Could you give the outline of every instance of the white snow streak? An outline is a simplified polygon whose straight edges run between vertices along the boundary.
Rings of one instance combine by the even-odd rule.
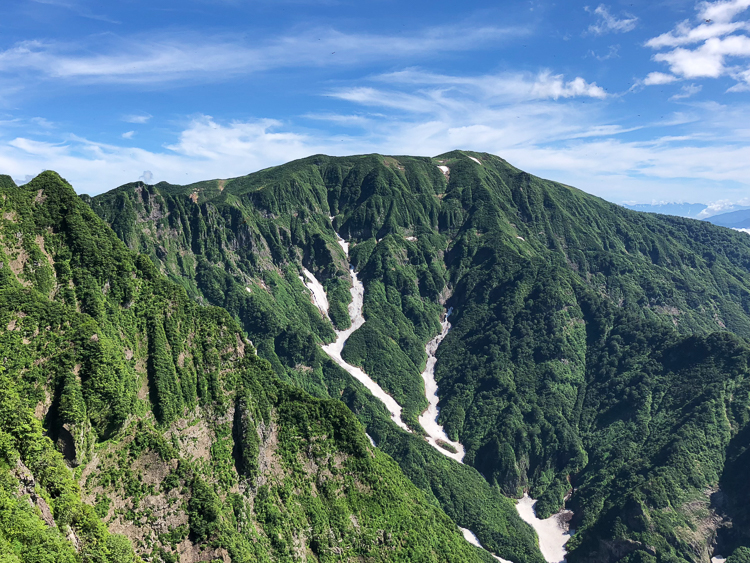
[[[451,441],[445,433],[442,426],[438,424],[437,419],[439,412],[438,406],[439,398],[437,394],[438,388],[435,378],[434,372],[437,359],[435,355],[439,345],[449,332],[451,327],[448,318],[452,312],[452,308],[447,311],[444,321],[441,323],[443,331],[429,342],[428,342],[425,349],[428,357],[425,369],[422,374],[425,386],[425,393],[429,403],[428,407],[419,418],[419,423],[428,434],[427,441],[441,453],[461,463],[466,451],[460,443]],[[438,441],[446,442],[456,449],[457,453],[452,453],[440,446]]]
[[[352,286],[351,290],[352,300],[348,308],[352,326],[343,331],[336,331],[336,340],[332,343],[322,346],[323,350],[338,364],[366,387],[372,394],[383,402],[390,413],[393,421],[404,430],[410,431],[408,427],[401,419],[402,407],[361,369],[346,362],[341,355],[346,341],[352,333],[362,326],[365,321],[362,312],[363,307],[364,287],[362,282],[358,280],[357,275],[350,264],[350,273],[352,280]],[[338,240],[348,259],[348,244],[337,235]]]
[[[544,520],[537,518],[535,510],[536,500],[530,498],[527,493],[517,502],[516,507],[520,517],[534,528],[539,538],[540,551],[548,563],[560,563],[564,561],[567,553],[564,546],[570,538],[571,534],[565,517],[573,513],[564,510]]]
[[[304,274],[308,281],[305,281],[300,275],[300,280],[303,281],[304,285],[311,291],[315,305],[316,305],[324,316],[328,316],[329,302],[328,302],[324,287],[322,285],[308,269],[304,268],[303,269]]]
[[[460,531],[461,530],[466,541],[480,548],[484,549],[478,539],[472,531],[468,529],[459,527]],[[500,561],[504,563],[513,563],[509,561],[499,557],[495,555],[490,552],[490,553],[495,559]]]

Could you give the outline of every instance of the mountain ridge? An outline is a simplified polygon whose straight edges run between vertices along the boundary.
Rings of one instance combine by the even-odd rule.
[[[251,521],[259,536],[233,532],[223,524],[239,522],[245,506],[232,487],[241,473],[279,468],[313,490],[291,455],[275,461],[268,448],[275,439],[286,453],[313,459],[314,486],[339,473],[345,461],[356,476],[384,472],[424,509],[406,528],[437,522],[439,541],[400,544],[412,555],[440,560],[486,559],[489,553],[468,550],[455,525],[471,530],[488,550],[515,563],[541,562],[535,534],[520,521],[511,501],[529,491],[540,517],[569,507],[577,532],[567,544],[570,563],[697,563],[750,546],[750,489],[741,475],[749,440],[750,241],[742,234],[694,220],[635,213],[565,185],[534,177],[487,153],[452,151],[436,157],[314,156],[242,177],[183,186],[130,184],[93,198],[64,189],[66,204],[58,206],[39,186],[63,181],[47,172],[22,189],[0,177],[3,198],[2,296],[25,295],[24,317],[5,304],[0,325],[14,326],[0,334],[15,353],[9,371],[56,439],[69,464],[90,467],[89,448],[102,452],[94,477],[80,483],[86,499],[107,518],[132,519],[119,503],[146,517],[141,504],[186,489],[184,523],[157,537],[127,527],[139,551],[166,561],[178,551],[203,545],[222,557],[249,557],[248,537],[258,537],[255,554],[294,560],[338,555],[326,533],[352,539],[363,530],[328,519],[302,542],[282,522],[304,522],[283,481],[257,491]],[[364,285],[364,324],[347,340],[342,359],[361,368],[402,407],[402,420],[411,433],[399,429],[382,404],[320,350],[350,323],[351,275],[337,236],[348,240],[350,261]],[[34,364],[59,330],[40,331],[33,303],[62,312],[81,309],[81,348],[96,368],[70,358],[47,384]],[[421,373],[426,359],[425,344],[441,331],[441,314],[452,306],[451,329],[435,352],[440,422],[449,438],[466,446],[465,466],[448,459],[424,440],[419,417],[427,406]],[[158,467],[176,486],[161,493],[116,470],[109,460]],[[134,434],[117,452],[105,439],[129,410],[136,401]],[[324,502],[356,502],[358,525],[379,520],[373,504],[349,490]],[[329,302],[329,318],[322,315],[301,279],[307,270],[321,282]],[[335,452],[348,447],[375,455],[373,466],[359,464],[356,453],[339,462]],[[194,436],[205,463],[181,464]],[[257,348],[258,361],[237,353],[246,335]],[[238,361],[255,365],[242,379],[232,366]],[[343,438],[330,437],[338,424],[355,430]],[[23,339],[43,348],[29,357]],[[63,237],[92,229],[90,240]],[[129,345],[117,355],[111,345],[124,339]],[[19,232],[19,216],[33,222]],[[147,377],[148,387],[126,387]],[[360,423],[378,446],[371,448]],[[24,189],[26,204],[13,200]]]
[[[3,181],[0,271],[0,338],[6,375],[2,400],[3,457],[0,462],[4,503],[0,515],[0,549],[8,561],[39,561],[32,554],[58,537],[55,550],[47,553],[57,561],[129,561],[135,558],[123,536],[109,536],[101,521],[129,537],[139,555],[153,561],[199,560],[268,561],[310,557],[321,560],[356,557],[484,561],[490,556],[467,543],[454,523],[405,478],[393,461],[369,444],[359,423],[340,401],[320,400],[279,381],[267,362],[259,358],[235,321],[222,309],[195,304],[182,289],[162,276],[147,257],[132,253],[56,173],[46,172],[21,188]],[[7,517],[8,501],[21,508],[29,494],[15,491],[18,461],[26,465],[42,499],[37,507],[50,506],[52,520],[43,525],[38,517],[31,532],[21,533]],[[60,475],[50,475],[35,459],[36,451],[43,451]],[[14,426],[12,411],[28,422]],[[42,437],[40,418],[50,438]]]
[[[514,498],[529,489],[542,517],[558,511],[570,491],[579,532],[571,541],[570,561],[615,561],[629,556],[650,558],[655,544],[662,556],[707,561],[717,536],[682,538],[676,530],[697,524],[685,507],[695,502],[711,511],[697,484],[718,487],[722,469],[713,463],[702,473],[664,471],[662,464],[669,449],[680,459],[699,451],[722,460],[731,436],[745,424],[743,416],[726,426],[718,418],[709,425],[713,438],[695,440],[698,419],[677,415],[698,405],[663,402],[659,385],[689,386],[688,372],[705,370],[717,377],[719,357],[700,368],[700,357],[681,363],[669,358],[687,342],[721,354],[744,354],[748,325],[750,244],[739,234],[694,220],[635,213],[570,187],[534,177],[489,154],[454,150],[434,158],[369,155],[336,158],[318,155],[225,182],[219,195],[190,197],[144,186],[137,200],[126,189],[92,198],[91,207],[112,224],[119,210],[126,209],[145,226],[120,234],[128,244],[150,254],[165,272],[188,285],[195,298],[225,306],[252,332],[250,319],[279,317],[274,337],[265,329],[252,336],[280,376],[321,396],[330,396],[330,383],[342,381],[315,344],[329,341],[317,311],[305,312],[311,297],[297,309],[288,296],[307,294],[295,281],[305,267],[323,283],[333,310],[347,306],[347,272],[336,247],[336,232],[350,241],[350,260],[365,285],[364,325],[347,340],[342,357],[365,371],[404,408],[402,419],[419,435],[418,416],[426,406],[420,373],[425,359],[424,344],[440,330],[438,322],[444,306],[454,307],[453,328],[439,348],[435,373],[440,400],[439,420],[450,438],[466,445],[468,464],[480,471],[488,483]],[[415,463],[388,425],[342,395],[380,447],[395,457],[407,475],[426,491],[447,482],[446,474],[435,473],[431,483],[423,478],[439,461]],[[648,457],[621,476],[632,488],[614,488],[612,479],[630,463],[628,448],[648,451]],[[740,385],[741,405],[747,402],[743,362],[722,385]],[[658,475],[660,495],[636,483],[647,475]],[[260,315],[252,297],[262,287],[271,300]],[[664,406],[665,411],[640,411],[635,396]],[[175,258],[182,252],[197,263],[194,273]],[[721,405],[706,379],[705,404]],[[332,312],[332,328],[346,327],[347,318]],[[183,238],[175,247],[165,234],[172,228]],[[446,513],[458,519],[448,499],[438,497]],[[647,431],[654,419],[664,430],[657,436]],[[633,515],[660,523],[644,528]],[[626,362],[623,344],[640,359]],[[609,462],[599,451],[616,451]],[[681,515],[664,520],[664,509]],[[634,395],[626,388],[642,385],[642,391]],[[630,446],[610,449],[619,441]]]

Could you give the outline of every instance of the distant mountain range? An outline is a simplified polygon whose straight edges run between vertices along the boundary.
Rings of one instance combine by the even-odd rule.
[[[649,213],[655,213],[704,220],[717,225],[733,228],[745,228],[750,227],[750,206],[732,205],[721,210],[711,209],[708,205],[700,203],[668,202],[670,203],[646,204],[621,204],[628,209]]]
[[[743,210],[734,211],[713,216],[705,220],[716,225],[738,229],[750,228],[750,209],[741,209]]]
[[[690,218],[701,218],[697,216],[709,207],[705,204],[697,203],[669,202],[671,203],[645,204],[621,204],[625,207],[632,210],[650,213],[655,213]]]

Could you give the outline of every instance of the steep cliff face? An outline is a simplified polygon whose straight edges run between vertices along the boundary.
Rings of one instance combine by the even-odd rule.
[[[239,321],[279,376],[321,397],[342,398],[382,449],[394,457],[407,475],[460,525],[474,530],[482,543],[507,559],[538,558],[508,505],[497,499],[495,515],[483,513],[485,500],[500,493],[517,498],[528,488],[542,517],[560,509],[567,494],[578,531],[569,544],[571,560],[615,561],[623,558],[703,561],[713,551],[713,520],[704,513],[706,491],[725,486],[745,491],[735,476],[747,444],[747,338],[750,332],[750,240],[746,235],[692,220],[632,212],[561,184],[534,177],[489,154],[456,151],[433,158],[362,156],[335,158],[319,155],[242,177],[187,186],[124,186],[88,202],[130,247],[149,255],[160,270],[184,286],[192,298],[224,307]],[[397,431],[380,405],[321,352],[317,344],[333,340],[332,330],[347,327],[348,275],[336,234],[349,241],[350,259],[364,285],[364,325],[351,335],[341,356],[366,372],[399,403],[412,435]],[[465,445],[467,468],[444,459],[421,440],[418,418],[427,405],[421,375],[425,343],[440,331],[440,314],[453,306],[452,329],[438,349],[435,372],[440,400],[440,419],[449,437]],[[330,304],[330,321],[317,311],[299,278],[306,268],[322,281]],[[743,509],[732,503],[733,546],[749,542]]]
[[[0,183],[0,345],[3,369],[0,390],[0,548],[9,561],[135,561],[136,555],[154,561],[418,560],[423,561],[480,561],[489,555],[465,542],[456,525],[412,484],[389,457],[370,445],[359,422],[341,402],[313,397],[280,381],[268,362],[258,357],[240,325],[225,310],[195,303],[184,290],[161,274],[148,257],[130,251],[59,175],[48,171],[20,188],[4,177]]]

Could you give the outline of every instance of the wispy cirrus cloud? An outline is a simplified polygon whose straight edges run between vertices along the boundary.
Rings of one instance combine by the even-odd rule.
[[[524,75],[511,75],[464,77],[438,75],[410,70],[375,77],[373,81],[387,84],[386,88],[356,87],[339,91],[335,95],[369,111],[381,110],[387,115],[363,126],[374,149],[386,147],[399,154],[436,154],[455,147],[489,151],[502,156],[519,167],[539,173],[550,171],[555,179],[571,178],[571,183],[601,194],[629,189],[632,196],[641,185],[645,194],[652,196],[648,190],[661,189],[658,182],[700,178],[704,182],[737,182],[745,184],[750,170],[750,132],[739,125],[750,119],[750,107],[729,108],[715,104],[692,104],[695,115],[676,114],[657,122],[636,127],[626,127],[607,121],[606,100],[596,97],[583,106],[585,88],[578,89],[581,96],[567,98],[547,93],[537,84],[544,84],[550,79]],[[661,134],[650,140],[627,140],[625,134],[651,127],[654,131],[690,125],[690,132],[676,135]],[[688,87],[682,94],[693,95],[697,89]],[[598,184],[609,186],[603,191],[597,188]],[[530,96],[536,90],[540,95]]]
[[[611,14],[609,10],[604,4],[600,4],[598,7],[592,10],[588,6],[584,9],[597,17],[597,22],[589,26],[588,31],[593,34],[600,35],[607,33],[625,33],[633,30],[636,26],[638,18],[629,14],[624,14],[623,17],[617,17]]]
[[[580,76],[566,81],[563,74],[554,74],[549,70],[543,70],[535,74],[529,73],[507,73],[472,76],[455,76],[425,72],[414,68],[382,75],[375,77],[376,81],[398,84],[425,85],[435,85],[445,88],[469,89],[486,98],[510,100],[532,100],[586,97],[601,99],[608,97],[606,91],[594,83],[590,83]]]
[[[140,124],[144,124],[148,122],[153,116],[149,114],[145,113],[139,113],[135,114],[124,115],[121,120],[127,123]]]
[[[695,84],[690,84],[682,86],[682,87],[680,92],[670,97],[670,101],[685,99],[689,98],[698,93],[702,90],[702,86]]]
[[[39,40],[22,41],[0,53],[0,73],[88,83],[166,83],[184,80],[224,80],[234,76],[278,68],[290,68],[360,64],[370,61],[399,60],[409,57],[429,56],[452,51],[464,51],[502,42],[528,32],[522,27],[508,28],[489,26],[459,25],[430,27],[406,36],[368,33],[350,34],[327,28],[312,29],[275,38],[259,45],[241,37],[223,36],[213,37],[173,32],[140,36],[97,38],[97,48],[92,50],[86,42],[68,43]]]
[[[624,136],[635,129],[608,122],[598,100],[590,107],[564,99],[531,100],[522,104],[489,100],[479,92],[449,95],[415,91],[403,92],[411,96],[409,104],[390,104],[394,90],[373,88],[365,102],[349,97],[355,111],[349,114],[317,114],[306,116],[313,121],[332,120],[348,132],[333,133],[269,119],[224,122],[202,114],[191,119],[161,151],[146,150],[135,146],[100,143],[68,134],[55,143],[20,136],[0,143],[0,169],[19,179],[46,169],[56,169],[81,192],[98,193],[142,176],[143,169],[151,172],[153,181],[165,180],[182,184],[214,177],[231,177],[317,153],[337,155],[375,152],[395,154],[435,155],[458,147],[497,154],[525,170],[571,184],[614,200],[669,197],[670,185],[679,185],[682,196],[706,201],[706,188],[726,182],[747,188],[750,167],[750,130],[737,129],[750,118],[750,107],[738,109],[692,104],[703,120],[675,116],[674,126],[694,123],[692,133],[642,140],[629,140]],[[410,101],[421,101],[422,107],[417,111]]]
[[[55,0],[30,0],[38,4],[53,6],[71,11],[79,16],[89,19],[101,21],[115,24],[119,24],[120,22],[102,14],[98,14],[94,13],[85,6],[75,1]]]
[[[59,171],[83,192],[97,193],[135,179],[148,169],[156,181],[187,183],[213,177],[232,177],[316,153],[336,154],[371,153],[435,155],[456,148],[493,152],[528,171],[568,183],[613,199],[669,197],[670,185],[678,185],[684,197],[701,198],[707,186],[729,184],[746,187],[750,171],[750,131],[740,124],[750,122],[750,107],[734,107],[687,102],[690,114],[674,114],[656,123],[627,127],[607,119],[608,98],[586,96],[586,88],[578,88],[578,97],[557,96],[559,87],[576,81],[561,79],[553,89],[547,87],[553,73],[464,76],[442,75],[412,69],[373,77],[364,85],[356,85],[326,93],[350,104],[352,111],[314,113],[296,118],[297,123],[267,119],[223,121],[201,114],[190,119],[161,150],[146,150],[129,143],[119,145],[102,143],[64,134],[57,142],[21,136],[0,143],[0,168],[18,179],[50,167]],[[649,134],[627,137],[650,127],[661,134],[649,140]],[[681,128],[671,135],[661,133],[668,127]],[[318,124],[335,123],[336,133]]]

